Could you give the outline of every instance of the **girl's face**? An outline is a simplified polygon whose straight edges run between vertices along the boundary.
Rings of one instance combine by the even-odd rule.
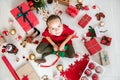
[[[60,36],[62,34],[63,30],[63,26],[60,20],[59,19],[55,19],[50,21],[49,21],[47,25],[48,25],[48,27],[49,33],[55,36]]]

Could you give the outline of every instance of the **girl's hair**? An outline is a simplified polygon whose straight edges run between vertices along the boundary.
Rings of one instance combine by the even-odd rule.
[[[51,15],[47,18],[46,23],[46,24],[50,21],[55,19],[59,19],[61,22],[61,18],[57,15]]]

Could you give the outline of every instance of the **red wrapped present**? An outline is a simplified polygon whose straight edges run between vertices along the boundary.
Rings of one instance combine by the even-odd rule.
[[[87,14],[86,14],[79,20],[78,24],[83,28],[89,23],[92,18]]]
[[[101,45],[102,44],[109,46],[110,46],[112,38],[105,36],[103,36],[101,41]]]
[[[67,9],[66,10],[66,11],[69,15],[73,17],[77,16],[77,15],[79,11],[77,8],[71,5],[69,5]]]
[[[94,38],[90,40],[86,42],[85,41],[85,46],[90,53],[92,55],[101,50],[102,49],[100,45],[97,41],[96,38]]]
[[[25,32],[29,31],[30,29],[36,26],[39,22],[38,20],[34,14],[29,8],[25,2],[22,3],[22,4],[11,10],[12,15],[13,15],[21,26]]]

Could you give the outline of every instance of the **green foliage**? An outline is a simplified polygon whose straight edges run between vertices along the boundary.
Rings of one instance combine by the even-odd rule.
[[[38,11],[38,8],[43,9],[45,9],[46,5],[45,1],[44,0],[40,0],[37,2],[34,1],[34,6]]]

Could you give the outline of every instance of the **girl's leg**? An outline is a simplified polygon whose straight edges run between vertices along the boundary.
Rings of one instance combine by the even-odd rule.
[[[52,46],[50,45],[47,46],[47,47],[43,49],[41,59],[37,59],[34,61],[40,64],[41,63],[47,62],[46,61],[45,57],[51,54],[53,50]]]
[[[67,44],[68,48],[65,52],[65,57],[72,58],[75,56],[75,51],[72,45],[68,45]]]
[[[39,42],[41,43],[37,46],[36,51],[40,54],[46,53],[45,52],[45,47],[46,49],[49,45],[50,44],[43,42]]]

